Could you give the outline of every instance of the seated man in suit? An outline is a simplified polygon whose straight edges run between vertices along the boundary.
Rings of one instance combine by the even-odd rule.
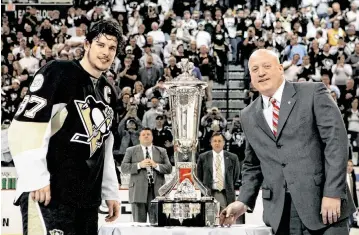
[[[129,185],[129,201],[131,204],[132,213],[134,222],[147,222],[147,215],[149,211],[150,202],[158,195],[158,190],[165,182],[164,174],[170,174],[172,170],[172,166],[170,162],[165,149],[163,148],[152,145],[153,137],[151,129],[145,128],[140,132],[139,141],[140,139],[140,144],[127,149],[121,166],[122,173],[127,174],[131,174]]]
[[[220,202],[221,211],[229,204],[235,201],[235,191],[234,187],[240,175],[240,169],[238,157],[234,154],[223,150],[225,143],[224,137],[221,133],[215,132],[211,138],[211,142],[212,150],[206,152],[200,155],[197,164],[197,176],[200,181],[210,190],[212,196],[214,196],[216,200]]]

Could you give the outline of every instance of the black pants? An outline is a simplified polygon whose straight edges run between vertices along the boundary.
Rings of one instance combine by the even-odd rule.
[[[277,235],[349,235],[348,218],[346,218],[327,227],[323,229],[314,231],[307,228],[302,222],[293,203],[291,198],[290,193],[286,193],[285,199],[285,203],[280,225],[276,234]]]
[[[59,232],[59,234],[74,235],[97,235],[98,231],[98,207],[82,209],[72,207],[64,205],[52,205],[44,206],[43,203],[34,202],[28,193],[23,193],[19,202],[21,210],[23,226],[23,235],[32,234],[44,234],[46,230],[46,234],[50,235],[50,232]]]

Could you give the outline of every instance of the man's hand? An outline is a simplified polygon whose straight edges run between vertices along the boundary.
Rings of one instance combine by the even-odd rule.
[[[155,168],[156,168],[158,164],[151,159],[149,159],[152,167]]]
[[[30,193],[31,198],[36,202],[40,202],[41,203],[45,202],[44,205],[46,206],[50,203],[51,197],[50,185],[48,185],[38,190],[34,191]]]
[[[352,94],[348,93],[347,93],[345,97],[347,99],[351,99],[353,97]]]
[[[325,224],[329,223],[330,224],[337,222],[340,217],[341,213],[341,199],[339,198],[335,198],[323,197],[322,201],[321,212],[324,225]]]
[[[143,168],[150,167],[152,164],[150,159],[145,159],[139,163],[140,167]]]
[[[106,200],[106,203],[109,209],[109,212],[107,217],[106,215],[105,221],[108,222],[112,222],[116,220],[119,216],[120,210],[120,205],[118,201],[114,200]]]
[[[168,148],[172,146],[173,145],[172,142],[168,141],[167,139],[165,142],[165,147]]]
[[[227,206],[220,214],[220,225],[223,226],[230,226],[235,223],[236,219],[247,211],[247,206],[243,203],[239,201],[235,201]]]

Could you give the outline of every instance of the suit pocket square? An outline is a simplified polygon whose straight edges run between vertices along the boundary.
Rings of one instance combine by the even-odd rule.
[[[272,195],[272,191],[269,189],[262,189],[262,198],[265,199],[271,199]]]

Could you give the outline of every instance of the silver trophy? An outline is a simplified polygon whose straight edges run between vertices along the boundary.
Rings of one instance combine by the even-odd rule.
[[[198,142],[198,138],[202,100],[205,94],[204,90],[207,86],[206,82],[201,81],[192,75],[194,65],[186,59],[182,59],[180,65],[182,72],[179,76],[170,81],[164,83],[169,95],[169,100],[172,118],[172,127],[174,139],[174,143],[177,148],[174,156],[175,162],[175,170],[174,177],[159,189],[159,197],[152,201],[152,207],[156,212],[156,216],[149,217],[151,224],[162,226],[213,226],[218,224],[219,204],[214,198],[209,196],[206,187],[200,182],[196,176],[196,157]]]

